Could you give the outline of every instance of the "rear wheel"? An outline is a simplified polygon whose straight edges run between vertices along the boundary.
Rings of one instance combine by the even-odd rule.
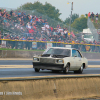
[[[53,73],[58,73],[60,71],[58,70],[52,70]]]
[[[74,71],[74,73],[77,73],[82,74],[83,70],[83,63],[78,71]]]
[[[79,73],[77,72],[79,71],[74,71],[75,74]]]
[[[63,71],[64,74],[67,74],[69,71],[69,67],[70,67],[68,63]]]
[[[35,72],[39,72],[41,70],[39,68],[35,68]]]
[[[78,71],[79,74],[80,72],[80,75],[83,71],[83,63]]]

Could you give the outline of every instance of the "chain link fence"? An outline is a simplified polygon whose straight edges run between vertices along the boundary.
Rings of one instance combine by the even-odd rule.
[[[97,30],[94,26],[90,19],[91,18],[88,18],[87,23],[88,28],[90,29],[93,35],[95,41],[96,40],[98,43],[98,35]]]
[[[64,28],[67,27],[70,32],[69,27],[69,25],[65,24],[64,23],[51,18],[46,15],[44,15],[40,13],[39,13],[35,10],[30,11],[26,10],[21,10],[27,14],[29,13],[30,14],[35,15],[39,17],[41,16],[43,20],[44,19],[45,20],[46,18],[49,23],[49,25],[55,28],[56,28],[58,24],[62,27],[60,28]],[[80,33],[80,31],[71,27],[71,31],[73,31],[75,33]]]
[[[70,32],[71,29],[72,32],[73,30],[74,34],[80,33],[80,31],[71,27],[72,28],[69,30],[69,25],[65,24],[62,22],[56,20],[49,17],[45,14],[38,13],[36,10],[32,10],[18,9],[7,8],[3,8],[1,9],[6,9],[8,12],[9,14],[12,9],[15,13],[15,10],[18,15],[18,11],[24,12],[26,15],[34,15],[38,17],[42,16],[40,17],[43,17],[41,18],[45,20],[46,18],[49,23],[49,25],[53,27],[54,28],[56,28],[58,24],[62,27],[60,28],[64,28],[67,27]],[[27,23],[27,22],[26,21],[26,23]]]

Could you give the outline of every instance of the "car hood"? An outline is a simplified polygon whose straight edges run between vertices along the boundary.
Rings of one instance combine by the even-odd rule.
[[[56,58],[64,58],[69,56],[61,55],[53,55],[47,54],[49,55],[41,55],[41,57],[46,57],[49,58],[47,57]]]
[[[91,42],[89,41],[94,41],[94,39],[90,38],[84,38],[84,40],[88,41]]]

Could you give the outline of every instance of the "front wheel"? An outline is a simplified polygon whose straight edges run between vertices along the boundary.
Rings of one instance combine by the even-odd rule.
[[[67,74],[69,71],[69,67],[70,67],[68,63],[63,71],[64,74]]]
[[[40,70],[41,69],[35,68],[35,72],[39,72]]]

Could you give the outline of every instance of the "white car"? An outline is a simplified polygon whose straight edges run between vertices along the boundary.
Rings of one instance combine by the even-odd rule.
[[[84,57],[82,55],[79,50],[78,50],[74,48],[58,47],[52,47],[47,49],[46,49],[41,56],[33,56],[33,60],[32,64],[33,62],[33,67],[35,70],[35,72],[39,72],[40,69],[44,70],[45,69],[54,71],[52,72],[59,71],[63,71],[64,73],[68,73],[70,71],[74,71],[74,73],[82,73],[84,68],[85,70],[88,66],[88,60]]]

